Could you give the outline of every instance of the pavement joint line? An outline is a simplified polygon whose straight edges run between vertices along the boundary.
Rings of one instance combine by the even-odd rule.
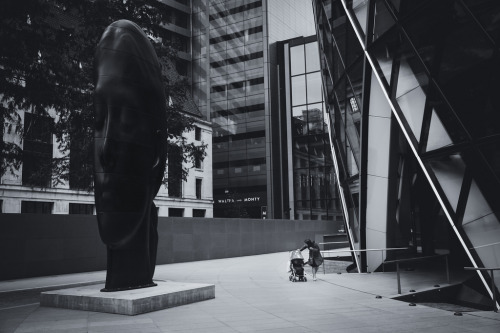
[[[484,318],[485,317],[479,314],[477,314],[473,312],[463,312],[464,315],[468,315],[480,318]],[[500,321],[500,315],[497,320],[497,318],[488,317],[488,319],[490,319],[496,321]]]
[[[37,302],[39,303],[34,303],[26,304],[15,306],[4,308],[0,308],[0,311],[5,310],[9,310],[17,308],[31,306],[38,305],[41,303]]]
[[[103,283],[106,281],[102,280],[99,280],[95,281],[90,281],[77,283],[73,283],[54,285],[45,286],[29,288],[0,291],[0,296],[2,296],[7,295],[11,293],[34,292],[41,291],[39,292],[46,291],[60,289],[66,289],[75,287],[92,285],[97,284]]]

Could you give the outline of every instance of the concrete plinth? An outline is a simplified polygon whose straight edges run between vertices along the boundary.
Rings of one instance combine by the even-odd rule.
[[[196,302],[215,298],[215,286],[207,284],[187,283],[168,281],[155,281],[159,286],[115,292],[103,292],[99,291],[105,286],[102,284],[50,291],[41,293],[40,302],[41,306],[54,307],[88,311],[133,315],[149,312]]]

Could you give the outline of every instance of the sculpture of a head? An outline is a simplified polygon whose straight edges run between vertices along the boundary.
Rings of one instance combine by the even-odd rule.
[[[95,199],[99,230],[102,240],[110,250],[118,250],[132,247],[137,248],[137,238],[145,238],[148,230],[140,232],[149,218],[151,207],[160,186],[165,167],[165,124],[166,120],[165,107],[165,97],[158,58],[150,41],[141,28],[134,23],[126,20],[121,20],[113,23],[105,30],[97,47],[95,59],[95,117]]]

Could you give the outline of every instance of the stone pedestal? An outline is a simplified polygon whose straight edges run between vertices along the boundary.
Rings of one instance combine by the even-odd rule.
[[[102,284],[87,286],[43,292],[41,293],[40,302],[41,306],[54,307],[79,310],[112,313],[130,315],[135,315],[196,302],[215,298],[215,286],[207,284],[187,283],[168,281],[154,281],[158,286],[146,288],[114,292],[103,292],[99,291],[104,287]]]

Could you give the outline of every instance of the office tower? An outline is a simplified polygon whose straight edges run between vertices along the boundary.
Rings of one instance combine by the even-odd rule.
[[[279,190],[273,187],[273,178],[281,173],[279,166],[273,164],[272,157],[271,133],[274,129],[271,125],[272,103],[276,97],[272,92],[272,79],[275,54],[270,46],[277,41],[299,36],[314,34],[314,20],[310,2],[299,0],[286,1],[282,0],[247,0],[217,1],[193,1],[193,44],[193,97],[199,108],[213,125],[213,167],[214,217],[236,217],[267,218],[282,217],[282,208],[275,208],[275,192]]]
[[[500,198],[499,194],[500,114],[496,100],[499,89],[500,60],[498,52],[500,28],[495,18],[500,14],[500,4],[496,1],[408,1],[378,0],[362,1],[314,0],[313,5],[322,58],[323,83],[339,180],[339,186],[352,249],[407,248],[415,257],[448,253],[452,264],[463,271],[463,266],[484,267],[500,267]],[[372,271],[380,268],[383,261],[394,256],[392,251],[374,252],[357,252],[354,257],[360,271]],[[491,296],[491,276],[487,271],[477,274]]]

